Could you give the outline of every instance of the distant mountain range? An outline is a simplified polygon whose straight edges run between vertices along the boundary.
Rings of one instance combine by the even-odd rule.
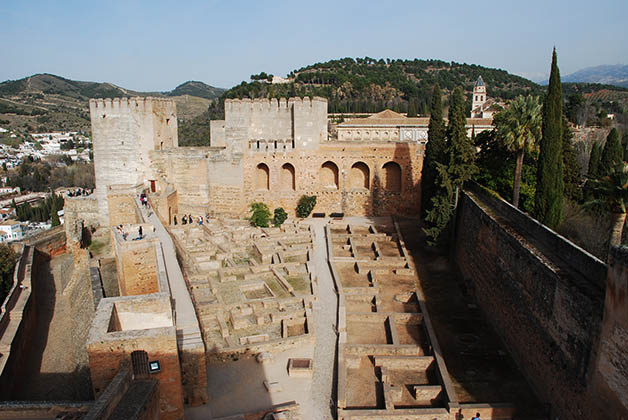
[[[603,65],[586,68],[560,78],[563,83],[593,83],[623,87],[628,89],[628,65],[616,64],[618,65]],[[538,82],[543,85],[547,85],[547,79]]]
[[[211,86],[199,81],[188,81],[168,92],[140,92],[127,89],[108,83],[76,81],[50,74],[37,74],[18,80],[11,80],[0,83],[0,126],[32,132],[67,130],[80,130],[86,132],[90,132],[90,124],[88,102],[90,98],[103,98],[144,96],[171,97],[176,101],[178,118],[185,120],[191,119],[207,111],[211,100],[218,98],[226,90]]]

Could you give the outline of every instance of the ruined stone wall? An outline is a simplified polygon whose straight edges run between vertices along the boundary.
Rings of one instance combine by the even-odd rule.
[[[86,347],[88,352],[91,378],[95,397],[99,398],[121,369],[131,365],[136,378],[149,377],[158,381],[160,414],[159,418],[168,420],[183,419],[183,397],[180,365],[177,344],[176,329],[173,325],[171,302],[168,294],[153,294],[148,296],[107,298],[100,300],[89,334]],[[147,367],[138,359],[134,367],[131,355],[133,351],[145,351],[148,361],[160,361],[160,371],[150,373],[146,371]],[[112,322],[114,312],[126,320],[123,324]],[[136,328],[142,323],[146,328]]]
[[[137,223],[139,220],[137,210],[137,206],[133,195],[127,194],[120,194],[111,193],[107,194],[108,212],[109,215],[108,226],[114,226],[122,224],[130,224]]]
[[[161,371],[151,376],[159,381],[159,393],[161,414],[159,418],[168,420],[183,419],[183,402],[181,384],[181,377],[177,349],[175,327],[164,327],[156,330],[170,330],[169,334],[156,334],[152,337],[147,333],[133,339],[126,334],[118,341],[110,340],[103,342],[88,342],[88,349],[90,365],[90,370],[95,396],[99,396],[113,379],[123,363],[128,363],[132,352],[136,350],[147,351],[149,360],[159,360],[161,367]]]
[[[64,197],[64,224],[72,225],[74,223],[78,220],[83,220],[84,227],[95,228],[100,224],[100,220],[98,212],[98,202],[95,195],[91,195],[86,197]]]
[[[244,200],[247,207],[251,202],[260,201],[268,204],[270,208],[282,207],[293,217],[297,203],[302,195],[317,195],[317,204],[313,212],[343,212],[350,215],[418,214],[420,203],[420,181],[424,149],[422,145],[407,143],[384,143],[358,144],[329,142],[321,145],[318,150],[305,152],[297,150],[282,153],[246,152],[244,163],[244,177],[247,181],[244,186]]]
[[[27,245],[37,248],[41,252],[51,257],[62,254],[66,251],[66,232],[64,226],[58,226],[46,231],[42,232],[32,237],[25,241]]]
[[[103,225],[108,224],[108,210],[106,196],[109,185],[116,184],[141,184],[150,179],[155,179],[150,167],[149,151],[154,150],[161,150],[178,147],[176,108],[175,102],[171,100],[152,98],[117,98],[113,99],[90,99],[90,110],[93,139],[96,184],[97,188],[95,193],[98,199],[100,220]]]
[[[32,288],[33,280],[41,263],[42,254],[37,252],[35,248],[24,247],[22,253],[17,261],[14,276],[14,284],[6,298],[0,305],[0,400],[8,400],[16,398],[14,394],[16,379],[24,376],[27,372],[28,367],[26,361],[29,349],[33,344],[34,334],[36,327],[39,298],[38,290]]]
[[[141,295],[159,292],[157,261],[155,246],[158,246],[158,241],[145,239],[138,241],[133,241],[129,234],[128,240],[123,242],[116,239],[114,242],[119,288],[121,296]]]
[[[241,192],[243,183],[242,160],[242,154],[230,148],[192,147],[190,148],[180,148],[154,153],[153,168],[163,179],[177,191],[177,208],[175,213],[179,221],[184,214],[191,214],[195,216],[204,215],[214,207],[219,214],[240,214],[238,203],[241,199]],[[224,191],[230,192],[224,200]],[[167,221],[167,213],[161,216]]]
[[[552,411],[561,418],[617,418],[612,416],[602,417],[596,411],[596,398],[591,397],[589,383],[593,375],[591,360],[595,357],[602,320],[604,301],[603,263],[535,222],[519,211],[507,205],[488,205],[498,199],[467,191],[460,197],[455,244],[455,253],[457,268],[504,341],[516,361],[541,398],[552,404]],[[570,270],[563,270],[535,248],[531,241],[540,246],[548,245],[568,263]],[[537,228],[528,238],[513,234],[513,229],[502,220],[515,221],[516,229]],[[547,231],[543,234],[538,233],[541,228]]]

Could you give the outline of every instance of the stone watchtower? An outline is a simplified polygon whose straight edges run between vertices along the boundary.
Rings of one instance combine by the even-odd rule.
[[[150,167],[150,152],[169,149],[178,147],[176,106],[175,102],[169,99],[137,97],[137,98],[90,99],[90,109],[96,185],[96,197],[98,201],[98,209],[101,225],[109,225],[109,210],[107,202],[107,195],[112,185],[132,187],[141,184],[149,188],[155,178]]]
[[[471,114],[471,118],[482,118],[482,105],[487,101],[486,88],[483,80],[481,76],[479,76],[474,86],[473,92]]]

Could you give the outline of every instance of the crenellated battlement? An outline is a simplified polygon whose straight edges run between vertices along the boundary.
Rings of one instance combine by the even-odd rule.
[[[132,97],[130,98],[105,98],[91,99],[89,100],[90,112],[94,112],[98,113],[107,112],[131,111],[142,112],[147,109],[152,109],[156,105],[163,107],[172,107],[173,111],[176,107],[176,104],[174,100],[168,98],[148,97]]]
[[[288,112],[291,108],[303,112],[314,111],[318,112],[327,110],[327,101],[325,98],[317,97],[312,98],[307,97],[303,98],[287,98],[275,99],[261,98],[251,99],[247,98],[241,99],[225,99],[225,112],[229,112],[240,113],[244,112],[259,113],[273,113]]]

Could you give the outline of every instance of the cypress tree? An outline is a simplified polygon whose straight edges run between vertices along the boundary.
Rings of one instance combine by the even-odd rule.
[[[52,207],[51,210],[51,225],[52,227],[59,226],[60,224],[60,220],[57,213],[58,209],[57,211],[56,203],[53,201]]]
[[[591,201],[594,197],[589,180],[598,179],[600,175],[599,170],[601,155],[601,148],[598,143],[594,143],[591,150],[588,167],[587,177],[587,181],[584,188],[584,201],[587,202]]]
[[[563,129],[562,143],[563,153],[563,180],[565,187],[565,195],[570,199],[574,201],[580,201],[582,198],[582,189],[580,188],[581,180],[580,169],[574,149],[572,141],[573,135],[567,119],[564,114],[562,119]]]
[[[411,118],[412,117],[416,117],[417,115],[416,108],[414,100],[410,99],[409,102],[408,106],[407,117]]]
[[[534,214],[539,221],[552,229],[556,229],[562,220],[563,214],[563,195],[564,191],[563,176],[562,143],[562,92],[556,52],[554,47],[548,90],[544,101],[543,110],[542,135],[537,173],[537,180],[534,209]]]
[[[588,177],[593,179],[594,178],[598,178],[600,174],[599,172],[599,168],[601,156],[601,149],[599,143],[594,143],[591,151],[590,156],[588,170]]]
[[[449,124],[447,130],[447,150],[448,166],[447,170],[452,180],[455,187],[462,188],[463,184],[470,179],[477,170],[475,163],[475,148],[471,139],[467,136],[465,112],[465,101],[461,87],[454,90],[452,101],[449,112]]]
[[[431,201],[432,207],[427,212],[425,219],[428,224],[424,231],[428,237],[428,244],[433,245],[442,242],[443,234],[450,224],[453,213],[454,198],[456,193],[456,189],[462,188],[463,184],[470,179],[477,170],[475,163],[475,148],[466,131],[465,104],[464,98],[461,88],[456,88],[453,94],[449,112],[449,124],[447,128],[447,137],[443,159],[436,164],[437,173],[434,194]]]
[[[423,162],[421,187],[422,193],[421,201],[424,218],[432,205],[431,201],[435,191],[435,182],[437,174],[436,166],[438,162],[443,162],[446,143],[445,136],[445,125],[443,119],[443,115],[440,88],[437,82],[434,86],[430,105],[430,118],[428,128],[428,141],[426,145],[424,161]]]
[[[599,171],[598,176],[603,176],[608,175],[615,166],[623,161],[624,153],[621,144],[619,134],[616,128],[612,128],[606,140],[606,143],[603,149],[598,170]]]

